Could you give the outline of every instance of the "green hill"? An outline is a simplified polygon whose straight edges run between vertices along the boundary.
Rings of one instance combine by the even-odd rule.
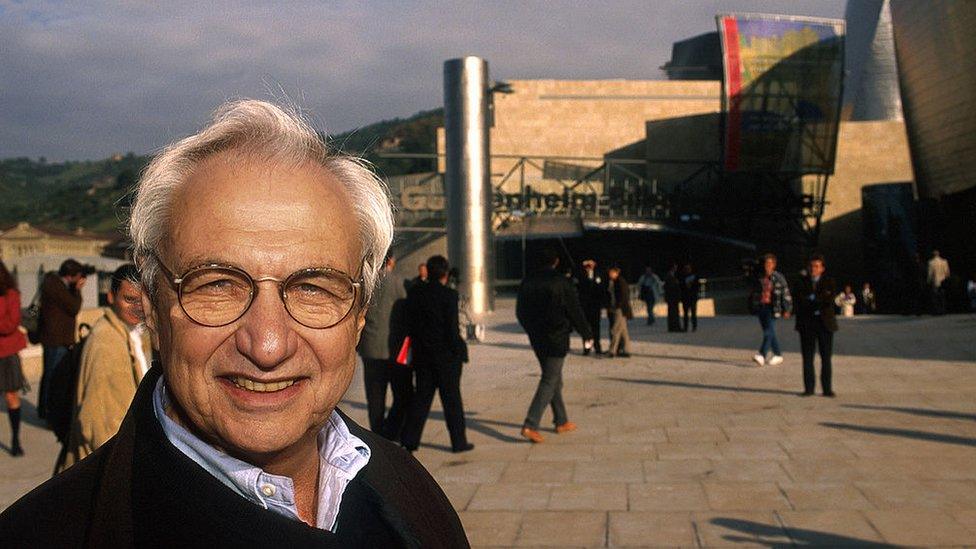
[[[150,158],[130,153],[103,160],[50,163],[43,159],[15,158],[0,161],[0,226],[8,226],[21,221],[72,231],[79,227],[96,232],[107,232],[118,230],[124,222],[131,199],[129,193]],[[334,147],[345,152],[363,156],[374,164],[380,175],[385,177],[433,170],[433,162],[428,159],[390,159],[379,157],[383,153],[431,153],[436,151],[436,128],[443,123],[442,111],[438,109],[418,113],[405,119],[386,120],[330,137],[330,142]]]

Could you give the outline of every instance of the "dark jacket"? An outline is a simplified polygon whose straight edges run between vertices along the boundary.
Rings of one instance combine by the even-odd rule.
[[[368,359],[395,359],[405,335],[404,316],[405,300],[407,293],[391,272],[383,272],[370,301],[357,350],[362,357]]]
[[[837,331],[838,327],[835,316],[834,303],[836,293],[836,285],[834,279],[823,274],[815,288],[810,277],[806,276],[802,278],[797,288],[794,303],[796,322],[795,327],[797,331],[824,329],[833,332]]]
[[[75,288],[69,289],[55,272],[49,272],[44,277],[41,287],[39,323],[38,332],[41,345],[58,346],[72,346],[76,340],[76,317],[82,305],[82,297],[80,291]]]
[[[681,284],[675,273],[669,272],[665,275],[664,286],[665,300],[670,303],[678,303],[681,298]]]
[[[778,271],[773,271],[769,278],[772,286],[771,303],[774,317],[779,317],[787,313],[792,313],[793,307],[793,299],[786,279],[784,275]],[[758,277],[753,279],[749,300],[749,309],[752,314],[758,314],[762,306],[762,287],[765,274],[763,273]]]
[[[0,514],[0,536],[4,547],[320,547],[468,547],[467,541],[456,512],[430,475],[406,452],[344,418],[352,434],[365,441],[371,450],[370,460],[348,486],[342,500],[335,533],[319,530],[259,507],[232,491],[169,443],[152,409],[152,392],[161,371],[155,366],[145,377],[117,435],[84,460],[38,487]]]
[[[407,332],[411,339],[414,363],[420,365],[445,365],[467,361],[466,345],[459,334],[459,310],[458,305],[459,295],[457,291],[435,281],[428,283],[422,283],[412,286],[408,293],[406,304],[406,317]]]
[[[596,311],[597,315],[601,310],[607,306],[607,280],[605,275],[595,271],[593,280],[588,278],[585,269],[578,282],[580,304],[585,311]]]
[[[680,285],[681,302],[688,304],[695,302],[699,299],[699,277],[693,273],[691,274],[682,274],[679,279]]]
[[[586,340],[592,339],[591,329],[585,319],[575,288],[567,278],[553,269],[546,269],[525,278],[519,289],[516,307],[516,315],[520,324],[525,330],[536,353],[549,357],[563,357],[568,353],[570,332],[574,329]]]
[[[633,314],[630,301],[630,295],[629,284],[621,276],[616,279],[617,280],[607,284],[612,284],[612,289],[608,286],[608,311],[610,311],[612,318],[612,311],[617,309],[621,310],[625,318],[629,319],[633,319]],[[609,294],[612,291],[612,295]]]

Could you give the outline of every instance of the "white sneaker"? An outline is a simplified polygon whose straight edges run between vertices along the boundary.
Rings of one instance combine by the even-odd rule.
[[[768,364],[772,366],[776,366],[782,364],[784,360],[782,356],[780,355],[775,355],[769,360]]]
[[[753,359],[759,366],[763,366],[765,362],[765,358],[764,356],[760,354],[755,354],[757,355],[754,355]]]

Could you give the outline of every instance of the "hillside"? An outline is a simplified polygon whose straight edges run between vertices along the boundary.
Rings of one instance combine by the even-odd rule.
[[[102,160],[49,163],[43,159],[17,158],[0,160],[0,226],[8,226],[20,221],[67,230],[72,230],[79,227],[96,232],[108,232],[119,229],[126,217],[130,199],[129,192],[150,158],[129,153]],[[434,164],[428,159],[383,159],[378,154],[395,152],[412,153],[430,153],[436,151],[436,128],[442,124],[442,111],[438,109],[418,113],[405,119],[386,120],[330,137],[332,146],[348,153],[364,156],[374,164],[381,176],[385,177],[432,170]]]

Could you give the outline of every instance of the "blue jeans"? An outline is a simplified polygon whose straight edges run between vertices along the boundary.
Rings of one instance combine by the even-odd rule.
[[[42,345],[43,357],[43,366],[42,375],[38,398],[38,415],[43,418],[47,415],[50,382],[56,366],[69,352],[69,348],[64,346],[56,346]]]
[[[765,357],[770,348],[773,354],[777,356],[781,355],[780,347],[776,336],[775,325],[776,318],[771,305],[762,305],[758,313],[759,321],[763,331],[763,339],[759,350],[759,354]]]

